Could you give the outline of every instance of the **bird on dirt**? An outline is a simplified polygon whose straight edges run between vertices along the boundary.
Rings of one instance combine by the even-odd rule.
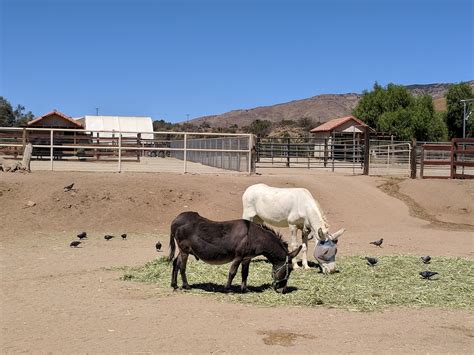
[[[70,247],[72,247],[76,248],[83,242],[79,241],[73,241],[70,243]]]
[[[113,238],[115,237],[111,235],[105,235],[104,238],[105,239],[108,241]]]
[[[365,257],[366,261],[367,259],[367,264],[370,266],[374,266],[378,263],[378,259],[371,257]]]
[[[73,183],[69,185],[64,187],[64,191],[66,192],[71,190],[72,188],[73,190],[74,184],[75,183]]]
[[[125,233],[120,236],[123,238],[121,239],[126,240],[127,236],[127,234]]]
[[[424,264],[429,264],[431,259],[432,258],[428,255],[426,256],[422,256],[421,258]]]
[[[376,241],[371,242],[368,244],[372,244],[375,245],[379,247],[381,247],[381,246],[383,242],[383,238],[380,239]]]
[[[87,233],[85,232],[82,232],[76,236],[81,240],[84,239],[87,239]]]
[[[155,247],[157,251],[157,252],[161,252],[161,248],[162,246],[161,242],[158,241],[155,246]]]
[[[419,275],[424,279],[426,279],[431,280],[431,276],[432,277],[438,274],[438,272],[426,271],[421,271],[423,272],[419,272]]]

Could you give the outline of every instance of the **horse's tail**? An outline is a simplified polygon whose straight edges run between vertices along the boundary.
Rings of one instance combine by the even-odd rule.
[[[175,253],[176,245],[175,240],[174,236],[175,237],[176,228],[173,224],[171,227],[170,235],[169,248],[169,252],[168,261],[169,263],[173,261]]]

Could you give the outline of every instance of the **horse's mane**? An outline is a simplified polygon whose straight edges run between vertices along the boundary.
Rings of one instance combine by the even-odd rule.
[[[257,224],[259,227],[275,235],[278,239],[284,246],[288,251],[288,244],[287,242],[283,240],[283,237],[281,233],[276,231],[272,228],[268,226],[265,224]]]

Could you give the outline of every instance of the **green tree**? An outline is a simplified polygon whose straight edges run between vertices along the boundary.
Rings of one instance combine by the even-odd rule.
[[[385,88],[376,83],[375,84],[372,92],[365,91],[361,99],[356,107],[353,111],[354,116],[362,119],[365,123],[379,131],[396,135],[399,139],[408,140],[415,138],[422,141],[438,141],[442,139],[446,139],[447,131],[442,116],[435,112],[432,97],[425,95],[415,97],[403,86],[390,84]]]
[[[459,100],[470,99],[474,97],[472,89],[468,83],[462,82],[450,86],[446,94],[447,107],[446,116],[446,122],[448,129],[448,133],[450,138],[463,136],[463,122],[464,116],[463,109],[464,111],[463,103]],[[466,137],[474,137],[474,125],[472,117],[466,124]]]
[[[247,127],[246,126],[246,131],[247,133],[251,133],[260,137],[262,137],[266,136],[270,133],[272,125],[271,121],[266,120],[262,120],[256,119]]]
[[[174,124],[173,124],[162,119],[158,120],[153,121],[153,130],[156,131],[168,131],[173,129]]]
[[[0,96],[0,126],[7,127],[13,126],[15,122],[15,116],[11,105],[5,98]]]
[[[311,118],[307,117],[300,117],[297,122],[298,126],[302,128],[306,131],[308,131],[315,127],[314,121]]]
[[[15,126],[24,126],[26,125],[28,121],[30,121],[34,119],[34,115],[31,111],[25,112],[26,108],[22,105],[17,105],[17,106],[13,112],[13,113],[15,117]]]

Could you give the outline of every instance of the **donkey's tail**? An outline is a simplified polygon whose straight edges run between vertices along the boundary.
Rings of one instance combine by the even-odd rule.
[[[172,224],[171,228],[169,246],[169,252],[168,261],[169,263],[173,261],[175,253],[176,246],[175,241],[175,235],[176,229]]]

